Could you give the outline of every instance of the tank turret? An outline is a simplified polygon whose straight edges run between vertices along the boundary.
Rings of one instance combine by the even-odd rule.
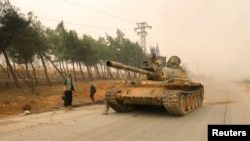
[[[148,61],[147,64],[143,63],[143,66],[147,66],[147,68],[137,68],[125,65],[121,63],[113,61],[107,61],[106,64],[107,66],[119,69],[127,70],[135,72],[142,74],[147,75],[147,80],[152,80],[161,81],[168,80],[176,78],[183,79],[187,79],[188,77],[186,72],[183,68],[179,66],[180,64],[180,58],[177,56],[172,56],[167,63],[169,67],[165,67],[161,65],[163,64],[162,60],[159,59],[158,60],[154,54],[153,57],[151,59],[150,66],[152,67],[148,67]]]

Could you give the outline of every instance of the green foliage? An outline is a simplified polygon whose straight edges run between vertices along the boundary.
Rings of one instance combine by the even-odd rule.
[[[136,67],[141,67],[137,64],[141,64],[142,61],[145,56],[141,48],[138,43],[134,43],[129,40],[130,39],[125,38],[125,34],[121,32],[123,31],[117,30],[117,34],[116,38],[112,38],[112,37],[107,35],[108,44],[110,47],[110,49],[113,53],[114,58],[111,58],[110,56],[111,61],[113,59],[124,64]]]
[[[0,38],[0,45],[1,49],[5,50],[8,46],[9,47],[14,38],[19,35],[23,33],[23,31],[27,28],[30,23],[31,17],[32,19],[32,15],[33,14],[29,13],[28,18],[28,20],[25,19],[23,14],[18,13],[18,10],[13,7],[9,2],[10,1],[6,1],[4,2],[0,1]]]

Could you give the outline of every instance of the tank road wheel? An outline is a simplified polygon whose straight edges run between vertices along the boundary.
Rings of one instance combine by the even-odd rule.
[[[202,105],[204,97],[204,91],[203,89],[200,93],[201,102],[201,106]]]
[[[194,108],[197,108],[198,107],[197,100],[197,94],[193,94],[194,96]]]
[[[187,107],[186,105],[187,111],[190,111],[192,108],[192,103],[191,105],[192,101],[191,96],[190,94],[187,94],[187,99],[186,97],[187,101],[186,99],[187,103],[186,102]]]
[[[202,92],[201,94],[200,92],[196,95],[198,95],[198,103],[199,107],[201,107],[203,100]]]
[[[179,107],[180,112],[178,112],[182,115],[184,115],[186,111],[187,100],[186,99],[185,95],[181,95],[179,98],[179,105],[180,109]]]
[[[117,102],[110,103],[111,108],[113,109],[117,112],[128,112],[133,110],[133,107],[125,104],[121,101],[120,102],[117,98],[116,101]]]
[[[191,94],[191,108],[194,109],[195,107],[196,99],[195,98],[195,94]]]
[[[202,87],[197,94],[198,94],[199,104],[200,108],[201,107],[203,102],[204,96],[204,88]]]
[[[196,103],[195,101],[196,108],[197,107],[201,106],[200,105],[199,94],[195,94]]]
[[[109,90],[111,91],[107,91],[105,95],[105,100],[106,98],[107,103],[111,108],[117,112],[127,112],[133,110],[133,107],[129,105],[124,104],[123,102],[117,99],[117,94],[120,92],[116,90]]]

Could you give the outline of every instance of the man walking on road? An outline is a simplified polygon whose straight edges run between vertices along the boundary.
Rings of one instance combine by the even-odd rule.
[[[90,97],[92,100],[93,103],[94,101],[94,94],[96,93],[96,89],[94,85],[92,83],[90,86]]]

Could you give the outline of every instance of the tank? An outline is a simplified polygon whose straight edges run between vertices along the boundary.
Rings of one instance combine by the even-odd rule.
[[[177,56],[173,56],[168,59],[167,63],[162,60],[162,58],[158,58],[154,53],[150,59],[150,61],[144,61],[141,68],[137,68],[121,64],[121,63],[113,61],[107,61],[106,64],[108,66],[114,68],[126,70],[138,73],[143,76],[136,80],[125,81],[124,83],[118,84],[106,91],[105,96],[105,101],[107,105],[117,112],[126,112],[130,111],[134,109],[140,105],[151,105],[164,107],[170,115],[177,116],[183,116],[197,109],[202,106],[204,95],[204,87],[201,83],[195,82],[190,79],[186,70],[181,66],[181,59]]]

